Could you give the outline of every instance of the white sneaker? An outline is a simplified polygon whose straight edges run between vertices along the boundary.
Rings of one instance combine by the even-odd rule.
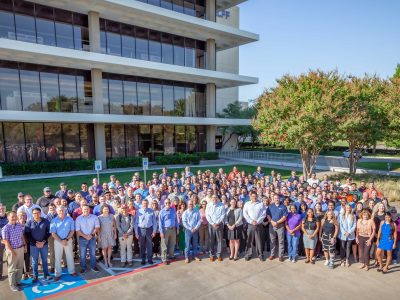
[[[392,260],[392,264],[397,264],[397,260]]]
[[[296,259],[294,259],[290,262],[295,263],[296,263]]]
[[[329,260],[326,260],[324,264],[326,266],[328,266],[329,262]]]

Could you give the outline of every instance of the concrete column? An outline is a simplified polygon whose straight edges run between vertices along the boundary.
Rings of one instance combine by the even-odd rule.
[[[103,169],[107,169],[106,160],[106,154],[105,133],[105,124],[94,124],[94,128],[95,146],[95,150],[96,160],[101,160],[102,162]]]
[[[206,10],[207,20],[211,21],[216,22],[216,0],[206,0]]]
[[[89,33],[90,47],[90,51],[99,53],[101,52],[100,41],[100,28],[99,19],[100,17],[98,12],[90,11],[89,10],[88,17],[88,27]]]
[[[216,151],[215,146],[216,127],[217,126],[207,126],[206,138],[207,144],[207,152],[214,152]]]
[[[216,69],[216,44],[214,39],[208,39],[206,42],[206,51],[207,49],[206,58],[206,66],[208,70],[212,70],[215,71]]]
[[[93,113],[99,114],[103,114],[104,112],[102,84],[102,70],[98,69],[92,69],[91,72],[92,89],[93,109]]]

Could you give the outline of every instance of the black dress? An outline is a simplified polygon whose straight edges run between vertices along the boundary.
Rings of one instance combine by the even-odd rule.
[[[242,226],[234,226],[236,227],[232,230],[228,229],[228,235],[227,233],[228,240],[238,240],[242,238]],[[235,213],[233,209],[229,209],[227,217],[227,222],[229,226],[231,226],[235,224]]]

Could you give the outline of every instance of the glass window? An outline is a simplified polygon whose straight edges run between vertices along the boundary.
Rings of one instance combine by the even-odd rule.
[[[185,89],[184,87],[174,86],[174,116],[181,116],[181,117],[185,116],[185,107],[186,109],[185,100]]]
[[[172,64],[174,63],[173,48],[173,44],[172,35],[166,33],[162,33],[162,62],[165,63]]]
[[[75,13],[73,13],[73,22],[74,26],[73,27],[74,31],[75,49],[89,51],[89,37],[88,22],[88,18],[86,15]]]
[[[206,106],[205,95],[204,91],[200,90],[197,90],[196,93],[196,116],[199,117],[206,117]]]
[[[174,11],[182,13],[184,12],[183,7],[183,0],[172,0],[173,8]]]
[[[0,64],[0,92],[1,110],[14,110],[18,111],[22,110],[21,104],[20,85],[19,73],[18,69],[8,68],[7,69],[6,64]]]
[[[121,80],[117,80],[109,79],[109,89],[110,109],[110,114],[123,114],[123,93],[122,82]]]
[[[184,13],[188,15],[195,16],[195,0],[185,0],[184,3]]]
[[[126,143],[127,158],[128,157],[138,156],[140,155],[139,150],[138,128],[138,126],[136,125],[125,125]]]
[[[69,48],[73,49],[74,48],[73,27],[71,24],[57,22],[55,23],[56,31],[56,38],[57,46],[60,47]]]
[[[102,81],[103,93],[103,97],[104,113],[108,114],[110,113],[109,106],[109,102],[108,85],[108,79],[103,79]]]
[[[196,126],[197,144],[197,151],[200,152],[205,152],[206,150],[206,130],[205,126]]]
[[[164,154],[166,155],[175,153],[174,140],[174,125],[164,125]]]
[[[3,129],[3,125],[0,121],[0,162],[4,162],[5,161],[4,148],[4,142]]]
[[[111,125],[105,125],[105,136],[106,152],[106,156],[107,158],[111,158]]]
[[[16,14],[15,17],[16,26],[17,40],[28,42],[36,43],[35,21],[34,17],[23,15]]]
[[[186,87],[185,90],[186,111],[186,112],[185,116],[194,117],[196,117],[196,109],[195,92],[194,88]]]
[[[125,148],[125,136],[124,125],[118,124],[112,124],[111,127],[111,142],[112,156],[113,158],[118,157],[126,157]]]
[[[205,53],[206,55],[205,47],[205,43],[202,41],[196,41],[196,68],[200,68],[204,69],[205,67]]]
[[[172,10],[172,5],[171,0],[161,0],[161,7],[171,10]]]
[[[39,79],[39,72],[35,71],[25,70],[20,70],[21,88],[22,92],[22,96],[23,110],[28,111],[42,111],[41,102],[40,86]]]
[[[196,8],[195,6],[196,12],[196,16],[200,18],[205,18],[205,0],[196,0]]]
[[[42,100],[43,111],[54,112],[59,112],[60,110],[59,91],[58,74],[56,73],[44,72],[40,72],[40,84],[41,88]]]
[[[106,32],[105,31],[101,31],[100,34],[100,39],[101,53],[106,54],[107,52],[106,34]]]
[[[132,80],[132,81],[125,80],[124,82],[123,80],[124,98],[124,114],[126,114],[131,115],[136,114],[137,106],[137,97],[136,86],[136,82]]]
[[[153,144],[154,146],[152,154],[154,158],[157,155],[162,155],[164,152],[164,143],[163,126],[161,125],[154,125],[152,126]]]
[[[161,116],[162,114],[162,88],[161,84],[152,83],[150,84],[151,106],[151,115]]]
[[[12,12],[10,12],[0,11],[0,37],[4,38],[15,39],[15,31],[14,16]]]
[[[152,31],[150,31],[149,34],[149,57],[150,61],[161,62],[161,44],[160,39],[161,41],[161,36],[160,32]]]
[[[149,84],[144,82],[138,82],[137,84],[138,104],[138,115],[150,115],[150,101],[149,88]]]
[[[24,123],[25,135],[26,150],[27,162],[41,161],[46,161],[44,142],[43,125],[42,123]]]
[[[131,36],[122,35],[122,56],[125,57],[131,58],[135,58],[135,38]]]
[[[120,24],[116,22],[108,21],[106,21],[106,26],[107,30],[106,34],[107,44],[107,53],[109,54],[121,56],[121,41],[120,28]]]
[[[160,0],[148,0],[148,4],[157,5],[155,6],[160,6],[161,4],[160,5]]]
[[[144,60],[148,60],[149,43],[148,42],[148,30],[143,28],[136,27],[136,58]]]
[[[61,105],[61,111],[64,112],[76,112],[78,111],[77,104],[78,106],[77,100],[76,77],[77,76],[73,75],[59,74],[60,95]]]
[[[7,162],[13,163],[22,162],[26,162],[26,156],[25,145],[24,132],[23,123],[10,123],[6,122],[3,123],[4,129],[4,137],[5,151]]]
[[[196,126],[186,126],[186,132],[187,148],[187,152],[192,153],[196,151]]]
[[[79,124],[64,124],[63,123],[62,128],[64,147],[64,159],[79,159],[81,158],[80,154],[81,150],[80,148],[79,129]]]
[[[92,89],[91,76],[89,72],[84,72],[80,73],[78,70],[78,74],[76,78],[77,82],[78,105],[78,111],[82,113],[92,113],[93,111]]]
[[[186,153],[187,151],[186,147],[185,126],[175,126],[175,134],[176,148],[176,152],[181,153]]]
[[[139,125],[139,151],[140,155],[145,156],[151,156],[152,148],[152,141],[151,130],[150,125]]]
[[[171,85],[163,85],[163,115],[168,116],[174,115],[174,87]]]
[[[64,157],[63,153],[63,149],[61,133],[61,124],[59,123],[44,123],[44,130],[46,154],[47,158],[49,161],[58,160],[62,160]]]
[[[185,38],[185,66],[194,68],[196,65],[196,57],[195,40],[187,38]]]
[[[80,131],[81,159],[91,159],[95,158],[95,153],[94,132],[94,128],[93,124],[80,124]]]
[[[57,45],[56,44],[55,35],[55,30],[54,23],[55,22],[44,19],[37,18],[36,20],[37,36],[37,43],[42,44],[53,46]]]
[[[173,37],[174,45],[174,64],[183,66],[185,65],[184,46],[184,39],[183,37],[175,36]]]

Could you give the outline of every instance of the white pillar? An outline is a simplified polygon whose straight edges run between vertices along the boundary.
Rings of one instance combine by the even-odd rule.
[[[206,42],[206,51],[207,49],[206,56],[206,67],[208,70],[212,70],[215,71],[216,69],[216,44],[214,39],[208,39]]]
[[[216,151],[215,146],[216,127],[217,126],[207,126],[206,138],[207,144],[207,152],[214,152]]]
[[[90,50],[91,52],[95,52],[99,53],[101,52],[100,41],[100,25],[99,21],[100,17],[98,12],[90,11],[89,10],[88,17],[88,28],[89,32]]]
[[[215,118],[216,116],[216,87],[214,83],[210,83],[206,85],[206,108],[207,118]],[[215,142],[216,130],[216,126],[212,126],[210,125],[208,126],[207,127],[206,135],[207,147],[207,152],[214,152],[215,150]]]
[[[206,0],[206,10],[207,20],[211,21],[216,22],[216,0]]]

